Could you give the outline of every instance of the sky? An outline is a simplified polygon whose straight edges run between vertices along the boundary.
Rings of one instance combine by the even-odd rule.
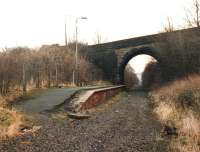
[[[128,62],[134,70],[134,71],[137,76],[139,80],[139,85],[141,85],[142,79],[142,74],[144,71],[147,64],[151,61],[157,62],[156,59],[155,59],[152,57],[148,55],[139,55],[133,58]]]
[[[152,57],[148,55],[139,55],[133,58],[129,61],[129,64],[133,67],[136,74],[140,74],[143,73],[143,72],[145,68],[147,63],[150,61],[154,60],[156,63],[156,60]],[[140,62],[143,61],[142,63]],[[136,66],[139,65],[141,66]]]
[[[89,44],[94,44],[96,37],[96,33],[100,33],[103,40],[103,42],[112,41],[146,35],[160,32],[166,23],[167,17],[170,17],[176,27],[180,27],[184,24],[185,8],[190,8],[193,0],[0,0],[0,47],[12,47],[19,46],[38,47],[44,44],[58,44],[63,45],[65,41],[64,32],[64,25],[66,22],[67,28],[67,32],[69,40],[74,40],[75,26],[75,18],[82,16],[86,16],[88,20],[79,20],[78,25],[79,32],[78,33],[78,39]]]

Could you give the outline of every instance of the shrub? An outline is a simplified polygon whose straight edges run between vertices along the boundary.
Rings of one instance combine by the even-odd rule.
[[[162,80],[161,76],[161,72],[160,67],[158,62],[152,61],[148,63],[145,68],[143,73],[142,74],[142,86],[147,89],[149,89],[154,88],[160,84],[161,84]]]

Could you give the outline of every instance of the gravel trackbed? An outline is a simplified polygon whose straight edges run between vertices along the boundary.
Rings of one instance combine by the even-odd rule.
[[[96,108],[91,111],[92,116],[88,119],[80,120],[74,120],[69,118],[62,112],[58,112],[51,114],[38,114],[34,125],[41,126],[40,130],[34,133],[30,133],[11,139],[0,140],[0,151],[5,152],[165,152],[166,150],[167,142],[160,137],[161,126],[152,113],[151,108],[148,103],[147,94],[146,92],[136,92],[122,92],[111,100],[101,106]]]

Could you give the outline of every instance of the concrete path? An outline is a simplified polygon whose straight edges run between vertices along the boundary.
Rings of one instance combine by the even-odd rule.
[[[72,94],[81,89],[81,88],[57,88],[53,89],[48,89],[44,91],[32,99],[31,99],[24,101],[21,102],[13,106],[17,109],[17,110],[34,113],[37,113],[54,108],[54,106],[61,104],[63,102],[72,95]]]
[[[60,105],[62,103],[67,99],[73,94],[77,91],[84,89],[91,89],[100,87],[104,87],[102,86],[95,86],[91,87],[86,87],[68,88],[54,88],[48,89],[44,91],[43,91],[35,96],[31,99],[29,99],[25,101],[20,102],[17,104],[12,106],[16,109],[20,111],[23,111],[33,113],[38,113],[46,110],[50,110],[54,108],[56,105]]]

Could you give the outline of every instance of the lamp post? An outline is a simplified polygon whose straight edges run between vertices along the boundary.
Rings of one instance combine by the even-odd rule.
[[[70,18],[68,17],[74,17],[70,14],[65,14],[64,16],[65,22],[64,20],[65,26],[65,34],[64,32],[65,40],[65,46],[69,45],[68,44],[68,38],[69,34],[68,36],[68,30],[66,29],[69,29],[69,24],[70,26],[69,21],[70,23]]]
[[[68,38],[67,27],[67,23],[68,25],[69,27],[69,24],[66,22],[68,22],[68,17],[72,15],[67,14],[66,16],[65,14],[65,34],[64,32],[65,36],[65,46],[68,46]]]
[[[66,24],[67,19],[65,19],[65,46],[69,45],[68,44],[67,33],[67,24],[66,26],[67,22]]]
[[[78,81],[78,23],[79,19],[87,19],[87,17],[77,17],[75,22],[76,26],[76,31],[75,32],[76,36],[75,37],[76,41],[75,52],[75,68],[73,72],[73,84],[75,84],[75,81],[77,85]]]

